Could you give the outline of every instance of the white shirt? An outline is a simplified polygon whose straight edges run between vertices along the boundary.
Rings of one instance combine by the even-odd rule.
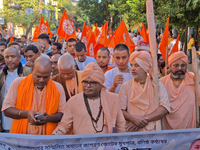
[[[133,37],[132,40],[134,43],[136,47],[137,45],[137,41],[138,41],[137,37]]]
[[[11,84],[15,79],[19,77],[18,72],[17,74],[18,70],[17,68],[16,70],[13,71],[15,72],[11,72],[7,71],[8,74],[7,75],[5,82],[6,82],[4,96],[3,95],[3,100],[2,105],[3,103],[9,88]],[[3,112],[2,114],[2,125],[4,130],[10,130],[11,126],[11,118],[5,116]]]
[[[109,90],[112,85],[114,81],[115,76],[119,74],[122,74],[124,79],[123,82],[123,83],[133,79],[132,74],[131,76],[131,72],[127,73],[120,72],[116,66],[115,68],[114,68],[110,70],[105,73],[105,81],[104,85],[105,85],[107,90]],[[115,94],[116,93],[118,94],[122,84],[119,84],[115,90]]]
[[[177,39],[175,39],[169,43],[168,48],[170,49],[169,54],[170,54],[172,49],[175,44]],[[178,48],[179,52],[182,46],[182,43],[179,41],[179,42]]]
[[[97,63],[95,59],[92,57],[86,56],[86,60],[83,62],[79,62],[77,58],[75,58],[76,62],[77,65],[80,71],[83,71],[86,65],[92,62],[93,62]]]

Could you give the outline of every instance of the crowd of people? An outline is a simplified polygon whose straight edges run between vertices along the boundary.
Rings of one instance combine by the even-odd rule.
[[[20,38],[14,38],[15,42],[10,42],[10,38],[2,31],[3,37],[0,41],[0,67],[1,113],[0,118],[1,122],[0,129],[1,132],[9,133],[43,135],[89,134],[104,133],[116,133],[166,130],[195,128],[199,126],[196,123],[196,114],[194,80],[194,74],[187,71],[188,57],[182,50],[171,55],[168,59],[168,67],[161,54],[157,53],[158,69],[160,74],[156,77],[160,79],[158,86],[152,73],[153,65],[149,44],[143,41],[141,36],[135,34],[132,39],[136,45],[135,49],[131,54],[128,47],[122,43],[115,46],[113,54],[113,58],[115,63],[115,68],[109,67],[110,53],[107,47],[100,48],[97,53],[96,58],[87,56],[87,51],[84,43],[75,39],[71,38],[66,41],[63,39],[49,38],[48,34],[40,34],[35,42],[29,41],[25,35]],[[173,40],[169,42],[169,52],[173,45]],[[189,51],[190,53],[193,42],[191,41]],[[176,39],[175,34],[172,38]]]

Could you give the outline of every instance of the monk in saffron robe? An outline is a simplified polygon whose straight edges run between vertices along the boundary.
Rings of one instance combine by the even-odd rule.
[[[164,125],[165,129],[169,130],[174,129],[179,129],[196,128],[196,117],[195,96],[195,90],[194,75],[192,72],[188,72],[187,67],[188,62],[188,58],[185,54],[184,52],[180,51],[171,55],[168,60],[168,63],[171,69],[171,73],[168,75],[160,79],[160,80],[164,85],[168,93],[170,103],[171,107],[171,113],[165,116],[164,119]]]
[[[161,130],[161,118],[165,116],[170,111],[170,107],[167,92],[163,84],[159,81],[159,87],[158,98],[156,98],[156,91],[154,82],[152,76],[152,57],[148,52],[144,51],[136,51],[131,54],[129,60],[131,67],[131,72],[134,79],[133,79],[122,84],[119,94],[120,98],[120,106],[127,122],[126,131],[130,132],[139,131],[152,131]],[[159,103],[159,106],[155,105]]]
[[[70,98],[66,104],[66,105],[63,117],[61,121],[53,132],[52,134],[58,135],[62,135],[67,133],[72,125],[73,127],[73,134],[85,134],[108,133],[112,133],[114,128],[116,128],[117,132],[125,132],[125,120],[121,111],[119,107],[119,100],[118,95],[107,91],[103,84],[105,80],[103,71],[96,63],[92,62],[87,65],[84,70],[82,76],[82,80],[83,92],[76,95]]]
[[[65,92],[66,100],[67,102],[69,98],[77,94],[82,92],[83,91],[82,88],[81,77],[82,79],[82,71],[76,71],[76,65],[74,60],[71,54],[67,53],[63,55],[58,59],[58,70],[60,72],[56,75],[52,77],[52,81],[53,80],[59,83],[63,86]]]
[[[58,122],[61,120],[63,114],[65,103],[66,103],[65,98],[64,90],[60,84],[55,82],[50,79],[51,69],[51,63],[49,59],[45,57],[40,57],[36,59],[36,60],[32,69],[32,74],[26,77],[21,77],[14,80],[9,89],[3,104],[2,110],[6,116],[12,118],[12,124],[11,128],[10,133],[21,134],[47,135],[51,134],[56,127]],[[36,120],[35,116],[40,114],[44,113],[43,117],[41,117]]]

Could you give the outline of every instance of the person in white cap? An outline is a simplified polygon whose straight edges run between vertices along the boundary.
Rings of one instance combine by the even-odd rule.
[[[137,41],[137,46],[135,48],[136,51],[145,51],[150,52],[150,46],[147,42],[143,41]]]

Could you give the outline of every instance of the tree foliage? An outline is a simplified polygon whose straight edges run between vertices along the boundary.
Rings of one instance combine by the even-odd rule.
[[[21,25],[25,28],[29,28],[28,27],[32,22],[35,19],[37,10],[39,5],[39,4],[38,0],[33,0],[29,1],[25,0],[3,0],[4,7],[2,11],[1,9],[0,15],[8,21],[13,23],[16,25]],[[45,6],[45,5],[42,1],[41,9],[54,9],[50,6]],[[36,23],[37,23],[40,21],[38,20]]]

